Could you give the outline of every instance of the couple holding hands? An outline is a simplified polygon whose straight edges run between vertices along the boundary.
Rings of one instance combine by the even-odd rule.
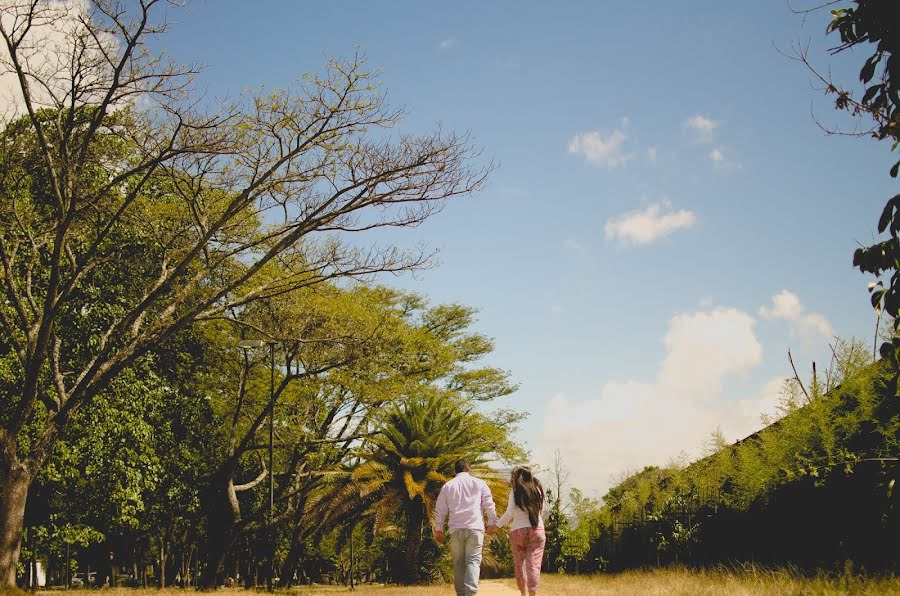
[[[434,536],[437,543],[443,543],[445,523],[448,527],[454,570],[454,583],[457,596],[473,596],[477,593],[485,532],[491,535],[512,521],[510,540],[517,586],[522,596],[535,595],[538,589],[543,552],[546,540],[542,516],[544,497],[543,487],[527,467],[517,467],[512,470],[508,505],[504,514],[498,520],[491,491],[485,482],[471,475],[469,463],[460,459],[455,466],[456,475],[442,487],[435,506]],[[486,530],[483,516],[487,517],[488,525]]]

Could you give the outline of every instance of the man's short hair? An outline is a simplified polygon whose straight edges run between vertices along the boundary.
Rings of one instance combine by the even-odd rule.
[[[455,464],[455,472],[457,473],[468,472],[470,469],[470,465],[468,461],[464,459],[458,459]]]

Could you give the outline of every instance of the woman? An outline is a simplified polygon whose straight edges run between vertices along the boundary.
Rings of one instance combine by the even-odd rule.
[[[541,484],[533,475],[528,467],[521,466],[513,469],[510,482],[512,488],[510,492],[508,506],[504,514],[497,522],[497,526],[501,527],[512,521],[510,537],[515,574],[517,585],[522,596],[537,594],[540,580],[540,572],[546,538],[542,516],[544,499],[544,491]]]

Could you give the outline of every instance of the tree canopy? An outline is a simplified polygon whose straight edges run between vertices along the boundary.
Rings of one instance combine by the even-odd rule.
[[[0,356],[3,362],[0,419],[0,583],[14,585],[28,490],[80,410],[93,408],[96,400],[136,363],[197,323],[238,318],[255,303],[334,280],[347,280],[428,266],[428,250],[405,251],[391,245],[367,246],[351,237],[374,228],[415,226],[436,213],[447,200],[478,190],[490,171],[466,137],[439,129],[423,134],[389,134],[404,114],[387,105],[376,75],[366,69],[362,56],[329,61],[322,72],[284,89],[252,91],[232,103],[200,105],[191,81],[196,68],[179,66],[150,51],[146,42],[167,30],[163,1],[140,0],[132,5],[116,0],[72,4],[3,0],[1,69],[18,80],[18,98],[0,126]],[[61,43],[40,44],[40,35],[51,30]]]

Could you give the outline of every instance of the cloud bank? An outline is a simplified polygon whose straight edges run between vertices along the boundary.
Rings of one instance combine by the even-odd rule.
[[[596,397],[576,401],[563,394],[554,395],[547,406],[536,451],[537,460],[545,464],[552,461],[553,451],[558,448],[571,472],[571,485],[602,495],[613,484],[611,479],[627,470],[637,470],[647,465],[664,465],[681,455],[698,456],[711,433],[719,427],[730,441],[749,435],[762,426],[760,413],[773,411],[781,389],[781,379],[770,380],[755,394],[745,399],[735,399],[727,393],[727,384],[749,372],[762,361],[762,347],[754,331],[755,318],[736,308],[714,307],[708,309],[678,314],[670,320],[663,341],[666,351],[654,380],[610,380],[601,387]]]

